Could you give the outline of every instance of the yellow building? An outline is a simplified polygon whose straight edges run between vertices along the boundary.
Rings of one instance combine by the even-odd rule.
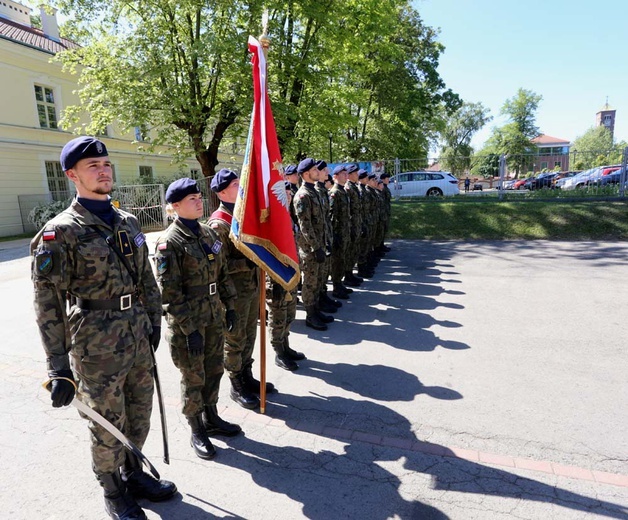
[[[31,9],[11,0],[0,0],[0,127],[0,237],[34,231],[27,219],[28,212],[38,202],[67,198],[73,188],[61,168],[58,156],[64,144],[73,137],[70,133],[59,129],[57,123],[65,107],[80,103],[73,91],[77,88],[77,77],[63,72],[61,64],[50,62],[54,54],[75,46],[73,42],[60,37],[56,16],[41,11],[42,29],[31,27]],[[138,127],[133,135],[123,135],[112,126],[107,128],[106,136],[100,136],[110,152],[117,184],[131,185],[154,178],[170,177],[178,173],[193,176],[200,174],[200,167],[193,158],[186,171],[174,166],[167,148],[159,149],[159,155],[138,151],[143,135]]]

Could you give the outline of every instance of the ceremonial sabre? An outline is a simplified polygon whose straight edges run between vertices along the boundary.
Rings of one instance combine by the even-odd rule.
[[[155,353],[152,347],[150,347],[151,355],[153,363],[153,373],[155,385],[157,393],[161,422],[163,449],[163,459],[164,463],[169,464],[169,455],[168,438],[166,417],[160,382],[158,374],[156,358]]]
[[[152,464],[133,442],[128,439],[122,432],[100,414],[76,398],[73,398],[70,404],[79,411],[104,428],[116,438],[146,466],[156,479],[160,480],[160,475],[156,469]],[[51,391],[52,379],[44,382],[42,385],[44,389]],[[63,379],[71,382],[76,387],[76,383],[68,378],[54,378],[57,379]]]

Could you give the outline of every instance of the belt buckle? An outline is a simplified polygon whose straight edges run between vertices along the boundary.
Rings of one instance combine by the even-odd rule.
[[[209,286],[209,294],[212,295],[216,294],[217,284],[215,283],[211,283]]]
[[[120,310],[124,311],[130,309],[132,305],[132,294],[128,294],[120,297]]]

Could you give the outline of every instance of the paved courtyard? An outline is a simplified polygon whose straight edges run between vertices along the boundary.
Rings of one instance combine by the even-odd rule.
[[[628,518],[628,360],[626,352],[628,293],[628,242],[450,242],[392,241],[393,251],[382,260],[374,278],[355,291],[326,333],[304,328],[302,308],[291,334],[291,345],[309,356],[294,374],[276,368],[269,351],[266,372],[280,392],[269,396],[266,414],[246,411],[229,400],[227,376],[223,379],[219,408],[225,418],[241,424],[246,435],[231,439],[216,438],[218,453],[214,461],[201,461],[190,450],[188,426],[180,412],[178,374],[163,340],[157,355],[166,403],[171,455],[169,467],[161,459],[161,434],[156,405],[151,433],[144,451],[165,478],[175,481],[181,493],[175,500],[157,505],[142,501],[150,519],[389,519],[555,519]],[[34,319],[26,241],[0,243],[0,447],[0,517],[13,519],[105,519],[101,491],[90,470],[88,429],[73,408],[51,409],[48,394],[39,386],[45,377],[45,361]]]

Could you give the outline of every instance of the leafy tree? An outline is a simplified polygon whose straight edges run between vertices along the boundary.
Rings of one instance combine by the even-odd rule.
[[[590,127],[585,133],[575,139],[571,148],[572,158],[573,165],[577,165],[578,169],[586,169],[603,165],[621,163],[623,151],[626,146],[624,142],[614,144],[611,132],[604,126]]]
[[[441,133],[441,141],[443,146],[441,156],[441,161],[456,177],[470,168],[473,149],[470,143],[473,135],[493,118],[488,115],[489,110],[480,103],[463,103],[461,107],[446,120],[445,128]]]
[[[307,154],[326,158],[331,131],[336,159],[369,159],[426,152],[436,126],[437,116],[443,109],[452,110],[460,104],[457,95],[446,88],[436,69],[443,47],[437,40],[437,32],[424,25],[408,0],[271,0],[265,3],[260,0],[137,0],[60,0],[61,11],[72,17],[64,30],[83,47],[57,55],[68,71],[79,73],[80,106],[71,107],[63,114],[62,125],[91,134],[102,132],[106,125],[117,124],[123,132],[138,127],[150,127],[150,142],[140,144],[149,150],[158,145],[170,145],[181,163],[193,153],[206,176],[212,175],[218,162],[218,148],[228,142],[241,144],[247,133],[252,100],[250,62],[246,42],[249,34],[259,34],[263,6],[270,9],[269,89],[283,156],[298,159]]]

